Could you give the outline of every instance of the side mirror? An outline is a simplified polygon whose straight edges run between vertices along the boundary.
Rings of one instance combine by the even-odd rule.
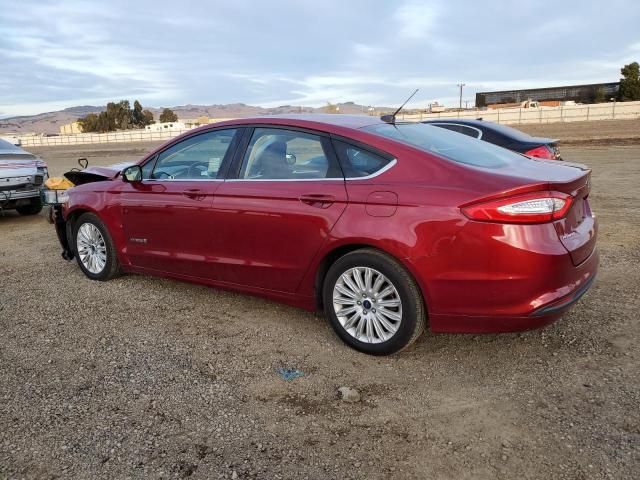
[[[122,171],[122,178],[124,182],[131,183],[141,182],[143,177],[142,174],[142,168],[138,165],[133,165],[126,168]]]

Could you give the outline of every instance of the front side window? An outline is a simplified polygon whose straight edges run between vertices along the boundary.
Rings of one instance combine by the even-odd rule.
[[[255,128],[244,158],[240,172],[240,178],[254,180],[272,180],[341,178],[342,175],[338,167],[324,149],[322,137],[308,133],[283,129]]]
[[[356,178],[369,176],[378,172],[388,165],[392,159],[341,141],[333,141],[338,155],[346,178]]]
[[[216,179],[226,155],[230,153],[229,148],[237,131],[236,129],[226,129],[213,131],[190,137],[170,147],[159,154],[156,161],[150,178],[155,179],[190,180],[199,180]]]

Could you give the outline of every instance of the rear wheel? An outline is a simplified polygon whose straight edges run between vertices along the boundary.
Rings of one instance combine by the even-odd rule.
[[[357,350],[374,355],[386,355],[402,350],[415,341],[424,330],[426,322],[426,313],[421,293],[415,281],[402,265],[388,255],[373,249],[362,249],[350,253],[337,260],[330,268],[325,278],[323,289],[323,301],[326,315],[334,330],[343,341]]]
[[[39,197],[31,199],[29,204],[25,205],[21,205],[16,207],[16,211],[21,215],[26,216],[32,215],[36,215],[40,213],[43,207],[42,201]]]
[[[119,266],[114,246],[111,238],[104,224],[95,214],[89,213],[85,213],[79,217],[74,226],[75,254],[78,264],[85,275],[91,279],[96,280],[105,281],[111,279],[119,274]]]

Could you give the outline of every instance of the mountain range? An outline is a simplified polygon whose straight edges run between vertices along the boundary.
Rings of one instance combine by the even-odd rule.
[[[28,133],[49,134],[59,134],[61,126],[72,122],[91,113],[98,113],[104,110],[105,106],[76,106],[57,111],[28,116],[22,116],[0,119],[0,135],[7,135],[13,133],[24,134]],[[241,103],[231,104],[199,105],[186,105],[169,107],[178,115],[179,119],[191,119],[203,116],[211,118],[233,118],[292,113],[322,113],[326,111],[326,107],[317,108],[288,105],[270,108],[248,105]],[[353,102],[337,103],[340,113],[347,114],[366,114],[369,110],[369,106],[359,105]],[[164,107],[158,108],[145,107],[153,113],[156,121]],[[376,112],[387,112],[393,110],[389,107],[374,107]]]

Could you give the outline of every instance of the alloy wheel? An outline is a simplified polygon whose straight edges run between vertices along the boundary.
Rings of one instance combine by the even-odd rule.
[[[105,267],[107,260],[106,246],[104,238],[99,229],[94,225],[90,223],[83,223],[78,230],[76,241],[77,251],[83,266],[92,274],[99,274]]]
[[[377,270],[367,267],[355,267],[344,271],[337,280],[333,290],[333,307],[338,320],[346,332],[359,341],[367,343],[381,343],[391,339],[398,330],[402,320],[402,301],[396,288],[388,278]]]

